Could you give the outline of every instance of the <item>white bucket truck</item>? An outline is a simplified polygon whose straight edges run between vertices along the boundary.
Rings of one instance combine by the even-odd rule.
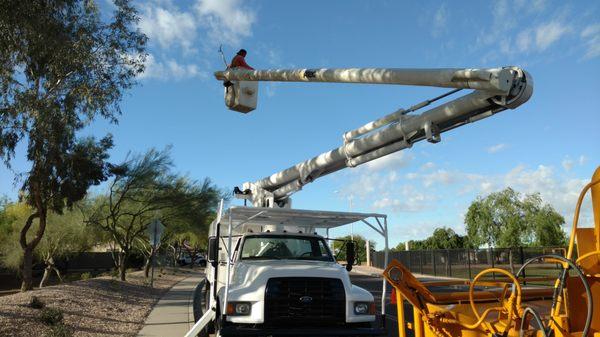
[[[371,227],[385,238],[385,257],[387,265],[387,224],[385,215],[301,210],[291,209],[291,195],[318,178],[346,168],[351,168],[396,152],[411,148],[413,144],[425,140],[434,144],[440,142],[442,133],[489,117],[508,109],[515,109],[529,100],[533,92],[533,81],[531,75],[519,67],[508,66],[499,68],[474,69],[470,68],[418,69],[380,68],[292,69],[257,70],[229,69],[215,73],[215,77],[225,84],[225,103],[232,110],[247,113],[256,109],[259,81],[387,84],[454,88],[447,92],[404,109],[400,109],[345,133],[342,145],[257,181],[248,182],[233,191],[236,197],[250,201],[253,207],[232,207],[224,212],[221,207],[218,217],[212,225],[209,246],[210,264],[207,270],[207,278],[202,284],[205,312],[185,337],[195,336],[202,330],[205,335],[209,326],[217,335],[238,336],[314,335],[319,336],[348,335],[376,335],[383,331],[369,325],[376,320],[373,310],[373,296],[363,289],[352,285],[347,272],[335,260],[325,240],[329,229],[359,221]],[[314,233],[317,229],[326,230],[325,238]],[[451,97],[463,90],[471,91],[459,97]],[[303,116],[307,121],[312,121],[310,116]],[[383,295],[386,289],[383,281]]]
[[[346,243],[346,267],[338,264],[327,240],[330,229],[356,222],[361,222],[370,226],[387,240],[387,223],[385,215],[341,212],[331,212],[280,208],[232,207],[220,214],[210,227],[209,254],[206,278],[201,284],[202,304],[204,313],[214,310],[215,319],[203,332],[204,336],[213,331],[221,336],[277,336],[281,335],[312,336],[372,336],[385,334],[384,328],[375,325],[376,313],[373,295],[366,290],[352,284],[348,272],[354,263],[355,247],[351,241]]]

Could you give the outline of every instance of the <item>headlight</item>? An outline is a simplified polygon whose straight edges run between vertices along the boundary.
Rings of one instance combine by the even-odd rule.
[[[250,315],[251,311],[251,303],[249,302],[231,302],[227,304],[227,313],[228,315],[239,316],[245,316]]]
[[[354,310],[355,314],[360,315],[371,315],[375,314],[375,306],[374,302],[356,302],[354,305]]]

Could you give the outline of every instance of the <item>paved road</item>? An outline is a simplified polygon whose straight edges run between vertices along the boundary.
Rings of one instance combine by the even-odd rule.
[[[371,292],[375,298],[375,302],[377,306],[377,311],[380,312],[381,308],[382,280],[380,277],[375,277],[352,273],[351,274],[351,279],[353,284],[363,288]],[[386,329],[390,337],[398,337],[398,327],[396,305],[390,304],[389,297],[389,293],[392,286],[388,285],[388,292],[386,300]],[[410,313],[410,317],[406,317],[408,319],[412,319],[412,310],[408,310],[406,306],[405,315],[408,316]]]

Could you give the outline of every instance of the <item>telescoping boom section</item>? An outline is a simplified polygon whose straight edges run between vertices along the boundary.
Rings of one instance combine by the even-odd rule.
[[[379,68],[327,69],[265,70],[251,70],[233,69],[215,72],[215,77],[225,83],[225,102],[230,109],[246,113],[257,108],[258,81],[354,83],[387,84],[453,88],[453,90],[405,109],[401,108],[391,113],[343,134],[343,145],[257,181],[244,183],[242,187],[235,190],[237,196],[251,200],[254,206],[264,207],[289,206],[289,196],[317,178],[347,167],[354,167],[389,154],[409,148],[416,142],[423,140],[433,143],[441,142],[441,133],[466,124],[480,120],[507,109],[514,109],[527,101],[533,93],[533,80],[527,72],[517,67],[505,67],[485,69],[395,69]],[[433,103],[452,96],[462,89],[473,89],[463,96],[445,100],[434,107],[428,107]]]

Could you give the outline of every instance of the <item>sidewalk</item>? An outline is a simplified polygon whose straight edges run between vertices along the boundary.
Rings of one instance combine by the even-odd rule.
[[[138,333],[138,337],[181,337],[185,335],[194,324],[193,309],[193,296],[194,290],[197,285],[204,277],[204,273],[198,272],[193,275],[177,283],[157,302],[144,324],[142,330]]]

